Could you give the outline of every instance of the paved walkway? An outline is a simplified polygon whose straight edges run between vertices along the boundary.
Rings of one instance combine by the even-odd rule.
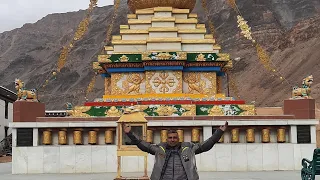
[[[300,172],[296,171],[275,171],[273,172],[200,172],[200,180],[301,180],[300,176]],[[84,180],[113,180],[116,175],[115,173],[89,174],[50,174],[28,175],[11,175],[11,163],[0,163],[0,179],[3,180],[67,180],[71,179]],[[129,177],[133,175],[133,176],[136,174],[129,174]],[[137,175],[142,175],[141,173]]]

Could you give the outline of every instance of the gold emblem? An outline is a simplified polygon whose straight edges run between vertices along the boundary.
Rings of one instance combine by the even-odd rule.
[[[128,62],[129,60],[129,59],[126,55],[122,55],[119,59],[120,59],[120,62]]]
[[[206,61],[206,59],[205,54],[204,56],[202,53],[198,55],[197,54],[196,61]]]

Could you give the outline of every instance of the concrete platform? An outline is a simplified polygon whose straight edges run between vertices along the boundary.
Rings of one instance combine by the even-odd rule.
[[[200,180],[301,180],[300,173],[299,171],[266,171],[262,172],[200,172]],[[70,179],[85,180],[112,180],[116,177],[115,173],[88,174],[50,174],[30,175],[32,174],[26,175],[11,175],[11,163],[0,163],[0,180],[30,180],[28,179],[36,180],[66,180]],[[139,174],[123,174],[129,176],[136,176],[143,175],[143,173]]]

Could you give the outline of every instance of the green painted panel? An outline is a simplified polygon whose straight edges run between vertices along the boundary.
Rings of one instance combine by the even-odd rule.
[[[196,108],[196,115],[208,115],[209,114],[209,110],[214,106],[212,105],[197,105]]]
[[[112,62],[116,63],[117,62],[142,62],[141,57],[142,59],[142,55],[140,54],[112,54],[110,58],[109,58]]]
[[[142,112],[146,113],[148,116],[158,116],[160,115],[156,112],[155,112],[157,108],[156,106],[150,106]]]
[[[186,60],[186,53],[172,52],[154,52],[150,53],[147,57],[149,58],[143,60]]]
[[[98,117],[104,117],[106,116],[106,112],[113,106],[103,106],[99,107],[97,106],[93,106],[89,111],[85,112],[87,114],[91,116]],[[126,106],[115,106],[117,110],[121,111],[122,112],[123,112],[123,108]]]
[[[203,61],[218,61],[216,60],[220,57],[215,53],[188,53],[187,56],[187,61],[193,61],[191,62],[196,61],[198,62]]]
[[[245,111],[242,109],[237,105],[197,105],[196,108],[196,115],[210,115],[210,114],[230,116],[240,115],[240,114]],[[214,108],[216,109],[213,109]]]

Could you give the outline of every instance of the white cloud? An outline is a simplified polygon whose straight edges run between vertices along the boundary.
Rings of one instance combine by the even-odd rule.
[[[90,2],[89,0],[0,0],[0,33],[4,31],[9,31],[15,28],[19,28],[26,23],[34,23],[48,14],[69,12],[87,9]],[[113,4],[113,0],[98,0],[98,6],[100,7],[108,5]]]

